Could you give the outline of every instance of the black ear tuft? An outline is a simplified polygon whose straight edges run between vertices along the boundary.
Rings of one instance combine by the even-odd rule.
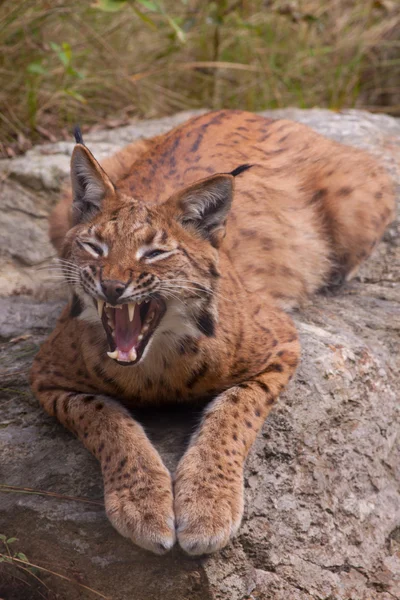
[[[234,177],[238,176],[239,175],[245,171],[251,168],[253,165],[248,164],[244,164],[242,165],[241,165],[229,173],[231,175]]]
[[[84,145],[84,143],[82,133],[79,125],[75,125],[73,132],[74,133],[75,141],[77,144],[81,144]]]

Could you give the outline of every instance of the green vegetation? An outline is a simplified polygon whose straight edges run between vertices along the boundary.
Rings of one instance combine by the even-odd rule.
[[[3,534],[0,534],[0,541],[3,545],[6,553],[0,553],[0,562],[6,562],[11,564],[14,559],[18,559],[24,563],[29,563],[28,559],[24,553],[15,551],[16,552],[11,552],[10,545],[17,541],[17,538],[13,537],[7,538],[7,536]]]
[[[91,3],[78,0],[26,0],[19,2],[4,0],[0,7],[0,150],[5,156],[24,150],[33,142],[69,136],[71,125],[77,121],[86,125],[115,125],[133,117],[155,117],[190,108],[237,107],[256,110],[294,105],[301,107],[323,106],[338,110],[345,107],[357,107],[400,115],[400,3],[396,0],[223,0],[214,3],[201,0],[95,0]]]
[[[42,573],[56,577],[87,591],[92,595],[105,600],[111,600],[100,592],[81,583],[71,578],[44,567],[32,564],[24,553],[14,549],[15,542],[19,539],[15,537],[8,538],[5,534],[0,534],[0,562],[7,566],[11,567],[11,578],[22,583],[26,593],[30,594],[25,587],[32,587],[29,582],[29,577],[33,579],[46,589],[48,593],[46,596],[39,592],[39,596],[45,600],[51,596],[51,598],[55,597],[50,589],[43,580],[40,579],[39,574]],[[28,579],[21,578],[21,575],[29,575]]]

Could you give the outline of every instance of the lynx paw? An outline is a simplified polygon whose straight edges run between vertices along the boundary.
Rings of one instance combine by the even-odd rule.
[[[131,539],[137,545],[158,554],[163,554],[172,548],[175,542],[175,528],[173,506],[172,485],[169,473],[165,470],[158,472],[147,472],[145,477],[141,477],[112,486],[108,485],[105,490],[105,505],[108,518],[120,534]]]
[[[243,486],[241,477],[230,477],[225,475],[218,470],[216,464],[212,472],[206,470],[205,464],[194,464],[198,462],[191,457],[183,457],[177,472],[175,491],[175,512],[177,527],[177,535],[180,546],[189,554],[198,555],[214,552],[224,547],[235,534],[239,528],[243,512]]]

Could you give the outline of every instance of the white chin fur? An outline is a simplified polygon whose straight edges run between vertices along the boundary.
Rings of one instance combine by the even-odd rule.
[[[93,304],[92,300],[87,301],[86,298],[81,299],[84,305],[84,309],[79,316],[78,319],[91,323],[96,324],[102,324],[98,314],[97,310]]]
[[[196,338],[200,337],[201,333],[188,317],[183,303],[177,300],[169,299],[166,312],[146,347],[140,360],[136,365],[141,366],[144,370],[150,369],[152,373],[163,370],[163,358],[169,356],[174,357],[176,350],[176,346],[182,337],[189,336]]]
[[[151,340],[153,342],[166,332],[170,332],[176,335],[177,339],[188,335],[194,337],[198,337],[202,334],[191,320],[187,314],[185,305],[181,302],[174,299],[168,300],[166,313],[164,315]]]

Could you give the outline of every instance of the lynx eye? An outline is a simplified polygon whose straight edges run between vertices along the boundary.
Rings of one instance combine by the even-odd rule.
[[[146,258],[154,258],[160,255],[168,253],[168,251],[160,249],[153,249],[155,250],[151,250],[145,253],[143,257]]]
[[[88,241],[83,242],[79,241],[79,245],[84,249],[88,251],[92,256],[103,256],[104,252],[102,247],[99,245],[92,242],[86,242]]]
[[[176,248],[167,249],[157,248],[150,248],[147,246],[143,246],[137,250],[136,256],[137,260],[143,259],[149,262],[151,262],[164,259],[176,253],[179,250]]]

